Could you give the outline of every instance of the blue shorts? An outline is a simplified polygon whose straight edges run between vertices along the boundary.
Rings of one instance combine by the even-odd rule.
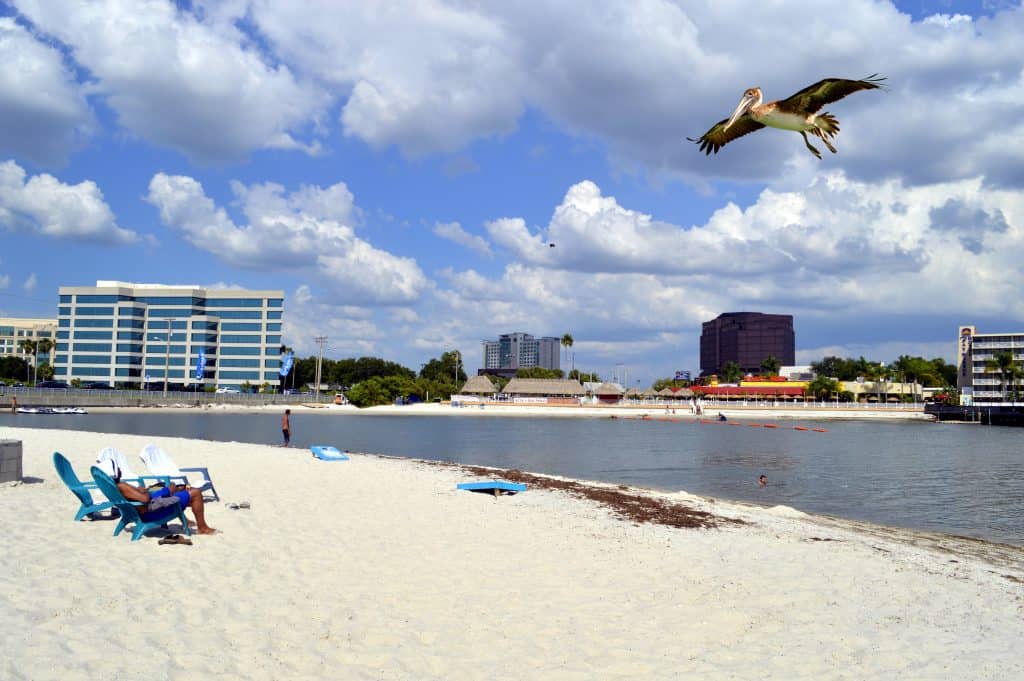
[[[182,509],[188,508],[190,503],[190,495],[187,489],[177,492],[172,495],[168,487],[161,487],[150,492],[150,499],[156,499],[169,496],[173,496],[177,498]]]

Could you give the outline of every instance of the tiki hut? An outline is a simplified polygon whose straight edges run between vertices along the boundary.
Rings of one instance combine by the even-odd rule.
[[[512,378],[502,391],[502,394],[514,397],[546,397],[577,398],[586,394],[584,388],[577,380],[563,379],[546,379]]]
[[[605,382],[595,388],[593,394],[597,399],[599,403],[614,404],[619,402],[623,396],[623,391],[621,387],[613,383]]]
[[[644,393],[638,389],[640,388],[628,388],[624,394],[625,399],[637,400],[642,399]]]
[[[498,392],[488,376],[484,375],[477,375],[469,378],[460,391],[461,395],[492,395]]]

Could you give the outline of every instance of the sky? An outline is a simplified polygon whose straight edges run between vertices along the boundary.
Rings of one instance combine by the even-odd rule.
[[[327,357],[378,356],[417,369],[444,351],[461,350],[470,374],[482,364],[481,341],[511,332],[574,338],[572,365],[642,386],[680,370],[698,371],[700,324],[726,311],[794,314],[798,364],[835,354],[890,362],[902,354],[954,359],[957,325],[974,323],[982,333],[1024,330],[1024,10],[1019,2],[819,0],[810,13],[805,2],[732,0],[450,1],[389,2],[204,0],[0,0],[0,316],[56,316],[57,288],[110,280],[285,290],[284,340],[301,354],[314,354],[316,336],[328,336]],[[815,159],[794,132],[761,129],[706,157],[689,141],[732,112],[746,87],[760,86],[767,100],[781,99],[824,77],[861,78],[878,72],[887,78],[885,90],[858,92],[826,108],[839,119],[838,153]]]

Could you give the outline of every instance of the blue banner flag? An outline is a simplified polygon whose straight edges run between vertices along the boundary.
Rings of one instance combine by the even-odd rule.
[[[289,351],[282,361],[282,364],[279,372],[280,376],[287,376],[291,369],[293,364],[293,352]]]
[[[199,351],[195,373],[195,379],[200,381],[204,379],[204,375],[206,363],[206,359],[205,354],[203,349],[200,349]]]

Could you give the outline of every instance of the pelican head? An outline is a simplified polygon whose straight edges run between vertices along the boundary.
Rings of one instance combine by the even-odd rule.
[[[725,126],[724,130],[728,130],[735,122],[739,118],[750,110],[752,107],[760,104],[762,100],[762,94],[759,87],[746,89],[738,105]]]

